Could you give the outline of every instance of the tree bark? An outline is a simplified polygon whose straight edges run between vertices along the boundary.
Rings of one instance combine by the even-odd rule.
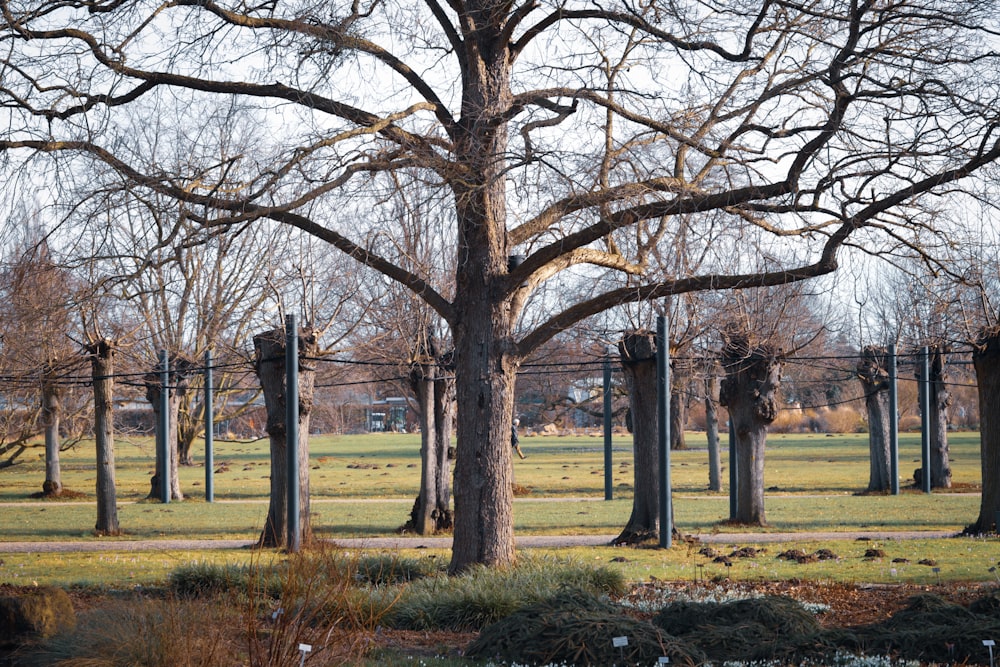
[[[55,497],[61,495],[63,488],[61,480],[60,447],[61,394],[58,384],[55,370],[47,364],[43,372],[43,378],[41,396],[42,407],[41,412],[41,419],[44,429],[45,455],[45,480],[43,484],[43,495],[51,497]]]
[[[267,517],[258,545],[264,547],[282,547],[287,545],[287,475],[285,331],[281,328],[254,335],[255,369],[262,388],[267,416],[266,430],[269,437],[271,465],[270,476],[270,495]],[[309,422],[313,401],[315,370],[304,360],[315,355],[318,349],[318,341],[315,331],[304,329],[298,333],[299,368],[298,449],[300,527],[300,538],[303,546],[311,541],[309,478]]]
[[[113,381],[115,342],[105,339],[91,343],[86,347],[90,356],[94,397],[94,429],[96,452],[96,475],[97,519],[94,529],[98,535],[114,536],[121,533],[117,510],[116,493],[114,434],[113,423]]]
[[[981,474],[982,488],[980,512],[976,522],[965,528],[965,533],[976,535],[1000,531],[997,519],[1000,508],[1000,327],[994,327],[981,332],[973,350],[973,362],[977,379],[980,416],[981,462]]]
[[[865,399],[868,423],[870,458],[870,476],[867,491],[872,492],[882,492],[892,489],[891,470],[890,434],[889,385],[887,351],[885,347],[866,346],[862,352],[862,357],[857,366],[857,376],[861,384]]]
[[[682,450],[687,449],[684,431],[686,423],[687,404],[683,389],[687,381],[686,376],[674,373],[672,377],[678,381],[672,384],[670,394],[669,408],[670,428],[670,450]]]
[[[633,470],[633,504],[630,518],[619,535],[613,540],[612,544],[633,544],[659,538],[659,460],[657,442],[657,395],[656,336],[653,332],[638,331],[626,333],[619,345],[619,352],[629,396],[632,426],[634,459]]]
[[[776,391],[780,384],[782,352],[771,345],[754,343],[747,332],[729,333],[721,355],[726,374],[720,389],[720,403],[728,408],[734,429],[738,471],[737,494],[737,511],[733,521],[740,524],[765,526],[764,489],[764,462],[767,428],[777,415]]]
[[[516,367],[507,357],[497,351],[502,339],[509,339],[509,332],[504,331],[503,320],[484,316],[462,324],[470,330],[455,337],[461,342],[456,350],[456,396],[459,406],[454,492],[455,520],[452,559],[449,569],[453,573],[463,572],[473,565],[505,567],[514,565],[512,463],[510,441]]]
[[[506,175],[509,113],[513,103],[509,44],[495,19],[499,6],[494,3],[469,2],[465,24],[471,32],[464,41],[468,68],[464,70],[460,123],[456,125],[455,163],[463,166],[463,172],[450,182],[455,200],[457,226],[457,251],[452,326],[455,349],[456,398],[459,405],[455,478],[455,525],[450,571],[457,574],[474,565],[508,567],[515,563],[511,453],[510,441],[516,372],[521,360],[516,353],[514,334],[515,309],[513,305],[516,286],[509,284]]]
[[[722,473],[721,466],[718,412],[717,407],[719,399],[719,384],[718,377],[712,369],[705,379],[705,396],[706,430],[709,464],[709,491],[722,491],[721,475]]]

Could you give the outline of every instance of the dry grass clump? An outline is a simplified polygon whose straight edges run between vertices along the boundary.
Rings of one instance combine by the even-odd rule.
[[[414,564],[395,565],[383,557],[369,562],[329,548],[296,553],[283,562],[239,567],[198,563],[179,568],[170,577],[167,591],[92,609],[83,616],[75,633],[63,633],[35,649],[28,666],[89,667],[282,667],[300,663],[302,644],[310,645],[313,664],[340,664],[360,658],[368,649],[370,637],[399,596],[399,589],[380,583],[416,577]]]
[[[27,637],[46,637],[61,632],[72,630],[76,623],[76,619],[72,604],[66,592],[59,588],[46,586],[38,587],[24,587],[0,586],[0,647],[11,644],[17,644],[20,639]]]
[[[21,664],[39,667],[210,667],[228,664],[235,654],[240,654],[240,641],[225,629],[239,626],[239,612],[207,601],[148,599],[120,601],[111,606],[96,608],[80,614],[76,630],[53,637]]]

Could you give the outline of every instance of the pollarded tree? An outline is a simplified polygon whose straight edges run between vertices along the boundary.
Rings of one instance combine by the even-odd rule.
[[[721,354],[721,362],[726,374],[720,388],[720,403],[728,408],[735,439],[736,461],[734,465],[737,471],[736,512],[731,521],[741,524],[766,525],[764,501],[764,464],[767,429],[778,413],[776,394],[781,381],[782,351],[772,343],[756,341],[749,332],[734,329],[727,332]]]
[[[857,367],[857,376],[862,386],[868,418],[868,430],[870,454],[870,476],[867,490],[875,492],[892,489],[890,445],[889,378],[887,351],[885,347],[867,346],[862,351],[862,355]]]
[[[270,488],[268,512],[258,545],[265,547],[292,546],[287,544],[288,512],[288,430],[286,420],[286,332],[282,329],[274,329],[254,336],[253,341],[255,353],[254,366],[264,394],[267,416],[266,430],[269,437],[270,459]],[[310,542],[312,538],[309,483],[309,425],[313,402],[315,367],[308,359],[317,357],[318,339],[316,332],[310,329],[299,329],[298,334],[298,422],[297,461],[299,472],[299,534],[303,544]]]
[[[87,174],[93,190],[129,183],[132,196],[165,195],[183,202],[188,219],[237,233],[266,219],[305,231],[417,294],[449,324],[454,341],[458,415],[453,572],[477,563],[507,565],[514,561],[509,435],[515,375],[526,355],[562,330],[616,305],[690,292],[791,283],[834,272],[845,245],[862,244],[867,252],[926,245],[940,222],[923,207],[924,196],[954,188],[1000,157],[996,112],[1000,66],[992,45],[998,13],[994,2],[916,0],[899,3],[740,1],[714,6],[687,0],[606,7],[598,3],[494,0],[372,0],[339,5],[304,0],[255,4],[221,0],[180,0],[170,3],[49,0],[25,5],[2,0],[4,138],[0,147],[26,168],[45,169],[44,153],[64,156],[59,173]],[[445,285],[408,267],[400,251],[378,240],[394,238],[390,216],[375,215],[401,173],[421,178],[447,206],[453,273]],[[224,107],[237,98],[261,121],[258,143],[222,157],[196,131],[206,107]],[[691,273],[665,274],[650,270],[649,255],[683,237],[711,249],[707,260]],[[590,290],[584,297],[528,299],[545,286],[585,280]],[[598,64],[604,60],[627,63],[613,83]],[[526,256],[514,269],[507,261],[513,253]],[[678,235],[680,218],[694,233]]]

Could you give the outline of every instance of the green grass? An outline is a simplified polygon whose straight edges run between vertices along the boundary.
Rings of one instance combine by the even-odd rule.
[[[90,503],[56,504],[19,504],[3,507],[4,527],[0,541],[45,541],[76,540],[106,543],[139,539],[231,539],[252,540],[259,536],[266,512],[266,500],[252,503],[205,502],[141,503],[122,504],[119,508],[119,519],[127,534],[119,538],[95,537],[92,530],[97,512]],[[972,494],[932,494],[906,493],[899,496],[827,496],[779,495],[766,498],[768,527],[758,532],[925,530],[959,531],[978,516],[979,496]],[[631,510],[631,498],[611,500],[549,500],[517,499],[514,508],[515,532],[519,535],[615,535],[625,525]],[[318,537],[331,539],[393,535],[406,520],[413,501],[335,502],[313,500],[313,528]],[[675,524],[684,533],[745,532],[746,528],[725,526],[719,523],[728,516],[728,497],[704,497],[682,494],[675,497]]]
[[[724,578],[739,580],[801,580],[852,583],[885,583],[990,582],[999,580],[988,569],[998,565],[1000,553],[998,538],[884,540],[874,542],[798,540],[778,543],[736,542],[710,545],[725,555],[740,547],[756,546],[766,551],[751,559],[735,559],[729,568],[698,553],[701,545],[676,544],[671,550],[648,548],[586,547],[523,550],[520,557],[532,559],[567,559],[605,567],[620,573],[626,581],[648,581],[652,577],[667,581]],[[203,563],[244,566],[285,557],[273,551],[255,552],[248,550],[202,550],[186,551],[75,553],[4,553],[0,559],[0,582],[22,585],[42,584],[125,589],[163,585],[169,574],[179,568]],[[427,563],[428,568],[442,567],[450,559],[449,551],[441,549],[411,549],[389,550],[363,550],[367,556],[381,555]],[[839,559],[801,564],[776,558],[779,553],[794,548],[810,553],[825,548],[835,552]],[[863,556],[870,547],[884,550],[886,557],[869,560]],[[918,564],[926,558],[936,562],[934,566]],[[898,558],[908,559],[908,563],[892,563]]]
[[[419,485],[419,436],[415,434],[370,434],[337,436],[312,436],[310,446],[312,460],[311,489],[314,498],[414,498]],[[868,447],[866,435],[780,434],[769,436],[765,476],[766,484],[781,493],[848,494],[866,488],[868,477]],[[529,459],[514,462],[515,481],[537,497],[604,497],[603,439],[592,434],[561,437],[523,437],[522,442]],[[216,443],[215,466],[226,470],[213,476],[216,499],[244,500],[266,498],[268,492],[269,458],[267,440],[250,443]],[[136,501],[147,496],[154,463],[152,442],[148,439],[119,440],[116,445],[116,465],[119,500]],[[687,438],[691,450],[672,453],[672,480],[676,493],[707,493],[708,466],[703,433],[688,433]],[[45,474],[43,462],[35,451],[23,464],[0,471],[0,502],[21,502],[40,489]],[[949,435],[954,481],[961,489],[980,484],[978,433],[953,433]],[[93,496],[95,483],[93,442],[86,441],[62,455],[64,485],[69,489]],[[617,435],[613,447],[613,482],[616,495],[628,496],[632,483],[631,441],[627,435]],[[901,434],[900,469],[903,485],[919,464],[919,434]],[[202,450],[196,443],[195,453],[198,466],[181,468],[181,485],[186,495],[204,499],[204,468],[200,465]]]
[[[828,436],[809,434],[771,436],[766,461],[768,531],[929,530],[959,530],[977,517],[979,498],[973,493],[936,493],[929,495],[905,489],[900,496],[855,496],[867,483],[868,468],[866,435]],[[149,441],[121,441],[118,448],[119,515],[126,539],[180,538],[253,540],[259,533],[266,513],[268,486],[268,454],[265,442],[219,444],[216,455],[217,467],[226,469],[215,476],[216,503],[203,502],[204,467],[183,467],[180,477],[189,500],[164,505],[145,501],[152,464]],[[390,535],[407,520],[419,477],[418,435],[376,434],[313,437],[311,481],[315,533],[326,538]],[[619,437],[614,451],[615,500],[604,501],[602,439],[586,435],[573,437],[525,437],[528,459],[514,462],[515,482],[527,490],[515,502],[515,529],[518,534],[614,534],[622,528],[631,510],[631,453]],[[0,502],[6,502],[1,541],[98,540],[92,533],[96,512],[90,488],[94,481],[88,442],[63,455],[64,485],[87,496],[71,502],[26,503],[45,475],[41,460],[0,471]],[[672,453],[676,525],[686,533],[733,531],[718,523],[728,516],[728,494],[707,492],[707,455],[704,449]],[[978,434],[960,433],[950,435],[956,490],[976,490],[979,473]],[[903,439],[901,470],[910,470],[917,437],[908,433]],[[688,443],[694,447],[703,435],[688,434]]]
[[[0,498],[3,521],[0,541],[76,540],[108,544],[108,551],[97,554],[3,554],[0,581],[149,585],[163,581],[167,571],[193,558],[246,563],[249,552],[164,552],[136,554],[115,551],[115,542],[139,539],[177,538],[254,540],[259,534],[267,508],[268,443],[219,443],[216,452],[217,466],[228,468],[215,476],[216,504],[203,500],[203,467],[182,468],[182,485],[189,500],[165,505],[144,501],[153,464],[150,441],[119,441],[117,462],[122,538],[96,538],[91,531],[94,523],[92,444],[84,443],[62,456],[65,487],[88,495],[72,502],[27,502],[45,475],[40,459],[0,471]],[[958,531],[977,517],[980,502],[977,493],[921,493],[908,489],[898,496],[856,496],[867,484],[868,454],[866,435],[829,436],[808,434],[770,436],[766,461],[768,527],[758,532],[935,530]],[[407,519],[419,478],[419,437],[410,433],[313,437],[311,481],[315,532],[321,538],[390,536]],[[631,511],[632,459],[627,437],[616,437],[614,452],[615,500],[604,502],[602,438],[582,435],[569,437],[525,437],[522,442],[529,459],[514,462],[515,481],[528,491],[515,501],[515,530],[517,535],[614,535],[622,529]],[[893,567],[849,557],[833,563],[798,565],[768,558],[756,563],[737,562],[726,574],[742,577],[794,577],[857,581],[992,579],[986,554],[997,540],[921,540],[896,544],[911,561],[932,557],[940,562],[941,573],[933,575],[926,566]],[[707,492],[707,452],[702,448],[672,453],[676,526],[687,535],[739,531],[719,523],[728,516],[728,494]],[[656,550],[581,549],[578,555],[607,561],[625,552],[628,562],[617,565],[631,577],[693,578],[698,560],[683,545],[666,553]],[[953,433],[950,437],[956,491],[979,490],[979,434]],[[900,467],[904,477],[918,465],[918,436],[904,433]],[[447,559],[448,553],[423,550],[411,555]],[[702,444],[703,434],[688,434],[689,447]],[[836,541],[834,552],[856,547],[853,543]]]

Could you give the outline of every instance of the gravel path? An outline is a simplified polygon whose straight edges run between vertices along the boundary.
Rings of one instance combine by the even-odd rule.
[[[0,553],[104,552],[113,551],[134,552],[167,550],[249,549],[254,543],[246,540],[186,540],[182,539],[132,540],[109,539],[96,541],[0,542]],[[880,540],[903,540],[945,538],[956,536],[954,531],[874,531],[868,532],[758,533],[721,533],[688,535],[705,544],[745,544],[781,542]],[[330,540],[334,545],[350,548],[398,549],[415,548],[451,548],[451,537],[370,537],[366,538],[349,538]],[[520,548],[542,548],[586,546],[607,546],[616,535],[548,536],[543,534],[516,537],[516,546]]]

